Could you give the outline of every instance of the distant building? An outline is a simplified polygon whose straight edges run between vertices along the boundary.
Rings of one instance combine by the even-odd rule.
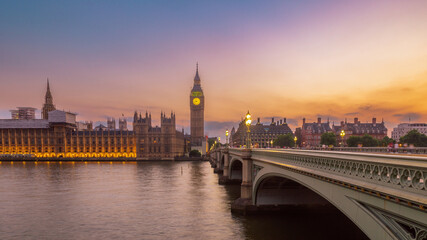
[[[77,130],[76,114],[57,110],[55,110],[48,113],[48,119],[29,119],[31,120],[0,119],[0,155],[5,154],[31,154],[38,157],[136,157],[134,134],[130,131],[123,132],[117,131],[107,131]]]
[[[89,130],[93,130],[93,123],[91,122],[76,122],[77,130],[78,131]]]
[[[107,129],[110,130],[115,130],[116,128],[116,123],[114,118],[108,118],[107,121]]]
[[[354,123],[349,123],[346,121],[341,121],[341,124],[337,126],[331,126],[337,138],[337,141],[341,141],[341,137],[340,135],[342,129],[345,133],[344,141],[344,145],[347,140],[350,136],[362,136],[366,134],[371,136],[376,139],[380,140],[387,136],[387,129],[385,126],[384,121],[378,123],[374,117],[371,123],[361,123],[358,118],[354,118]]]
[[[127,124],[127,120],[124,118],[119,118],[119,130],[124,131],[128,130]]]
[[[138,158],[147,159],[174,159],[174,157],[183,156],[185,147],[184,133],[176,130],[175,114],[172,112],[169,118],[163,113],[161,113],[161,126],[152,127],[151,122],[151,115],[146,112],[145,117],[143,117],[135,111],[134,117],[133,128],[137,143],[137,154]]]
[[[116,130],[114,118],[108,119],[107,126],[100,124],[93,129],[93,122],[76,122],[76,114],[63,111],[55,110],[52,95],[50,91],[49,82],[47,82],[47,89],[42,112],[42,119],[27,118],[20,119],[19,111],[14,115],[16,119],[0,119],[0,155],[30,154],[39,157],[77,157],[88,158],[92,157],[101,158],[107,158],[128,157],[142,159],[167,159],[172,160],[176,157],[183,156],[189,149],[191,143],[200,143],[202,148],[206,148],[206,139],[203,135],[203,111],[204,97],[198,93],[193,95],[192,102],[196,105],[192,108],[193,116],[192,126],[196,129],[193,135],[184,137],[184,131],[177,131],[175,114],[171,113],[170,117],[166,117],[165,113],[161,113],[161,127],[151,125],[151,114],[146,113],[144,118],[135,112],[132,131],[127,130],[127,119],[119,119],[119,130]],[[196,73],[194,91],[201,91],[198,73]],[[201,149],[204,154],[206,149]],[[18,108],[18,111],[24,109]]]
[[[236,131],[234,127],[235,126],[233,126],[229,135],[229,145],[232,146],[233,146],[233,135],[234,135]]]
[[[260,118],[258,118],[256,124],[250,126],[250,136],[253,147],[258,148],[256,147],[262,148],[271,147],[274,140],[280,135],[284,135],[292,132],[287,123],[285,118],[276,122],[275,122],[273,117],[272,121],[269,125],[265,125],[260,122]],[[233,128],[231,131],[230,145],[234,147],[241,147],[246,145],[247,137],[247,127],[245,124],[245,120],[242,120],[239,124],[237,131]]]
[[[102,124],[97,125],[94,129],[96,131],[102,131],[113,130],[115,129],[110,129],[110,128]]]
[[[302,138],[301,142],[302,146],[307,147],[316,147],[320,145],[321,137],[321,135],[325,133],[332,132],[332,130],[330,126],[328,120],[326,123],[322,123],[320,116],[317,121],[317,122],[310,123],[306,123],[306,119],[304,117],[303,120],[303,124],[301,128],[301,138]]]
[[[28,107],[17,107],[17,110],[10,110],[11,114],[11,119],[35,119],[35,112],[36,108]]]
[[[56,110],[55,106],[53,103],[53,98],[50,89],[49,83],[49,79],[47,79],[47,88],[45,96],[45,103],[43,104],[42,111],[42,119],[48,119],[48,113],[51,111]]]
[[[409,131],[414,130],[416,130],[421,133],[427,135],[427,124],[425,123],[401,123],[396,128],[395,127],[391,133],[391,136],[393,140],[399,141],[402,136],[406,135]]]

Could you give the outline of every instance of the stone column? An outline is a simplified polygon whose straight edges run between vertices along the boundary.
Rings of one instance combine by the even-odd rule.
[[[216,167],[216,150],[210,153],[210,159],[211,167],[214,168]]]
[[[243,160],[242,171],[242,175],[241,194],[241,198],[244,199],[248,199],[252,200],[252,168],[251,149],[245,149],[243,152],[242,160]]]
[[[230,163],[229,156],[229,150],[227,146],[226,148],[222,150],[222,154],[224,155],[224,163],[222,167],[223,171],[223,175],[218,178],[218,183],[222,185],[229,184],[235,184],[238,182],[234,182],[230,180],[229,175],[230,175],[229,170],[229,161]]]
[[[223,150],[224,160],[223,172],[223,176],[229,178],[229,152],[228,147]]]
[[[243,162],[242,167],[242,176],[241,193],[241,197],[233,202],[231,206],[231,212],[245,215],[255,213],[257,209],[257,207],[253,205],[252,200],[252,186],[253,182],[252,181],[252,165],[253,165],[251,157],[251,149],[244,149],[242,153],[242,158]]]
[[[221,160],[221,150],[218,150],[216,154],[217,158],[216,156],[216,166],[214,170],[214,173],[222,173],[223,169],[222,171]]]

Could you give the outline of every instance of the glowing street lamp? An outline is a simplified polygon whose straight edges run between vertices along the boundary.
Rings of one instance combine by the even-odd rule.
[[[273,140],[271,140],[270,142],[270,146],[272,149],[273,145]]]
[[[250,116],[249,109],[246,115],[246,118],[245,123],[247,127],[247,144],[246,144],[248,149],[251,148],[250,132],[251,118],[251,114]]]
[[[297,139],[296,135],[294,138],[295,146],[296,149],[297,147],[297,143],[296,145]]]
[[[228,146],[228,140],[229,132],[227,128],[225,135],[226,135],[226,146]]]
[[[344,129],[342,129],[340,135],[342,140],[341,144],[343,148],[344,144],[343,140],[345,136],[345,132]]]

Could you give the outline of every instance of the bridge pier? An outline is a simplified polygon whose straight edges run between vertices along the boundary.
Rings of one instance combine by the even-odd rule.
[[[224,157],[224,163],[222,167],[223,171],[223,173],[220,177],[219,175],[218,184],[223,185],[234,185],[241,184],[241,181],[237,179],[231,179],[230,176],[230,165],[229,150],[230,149],[226,148],[222,150],[222,153]]]
[[[216,154],[216,165],[214,169],[214,173],[222,174],[223,172],[223,170],[221,162],[221,151],[217,151]]]
[[[231,212],[246,215],[254,213],[257,211],[257,207],[253,204],[252,193],[252,187],[253,183],[252,176],[253,169],[252,171],[253,162],[251,157],[252,153],[251,149],[244,149],[242,153],[242,163],[243,161],[242,171],[241,197],[234,201],[231,206]]]
[[[211,152],[210,155],[209,161],[211,165],[212,168],[215,168],[216,166],[216,152]]]

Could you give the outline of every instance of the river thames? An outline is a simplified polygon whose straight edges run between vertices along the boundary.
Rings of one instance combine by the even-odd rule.
[[[231,214],[230,203],[241,195],[239,186],[218,186],[218,177],[207,162],[144,162],[140,163],[104,162],[99,163],[43,162],[2,162],[0,165],[0,239],[205,239],[347,239],[361,239],[366,238],[362,232],[344,216],[336,213],[324,214],[283,214],[244,217]]]

